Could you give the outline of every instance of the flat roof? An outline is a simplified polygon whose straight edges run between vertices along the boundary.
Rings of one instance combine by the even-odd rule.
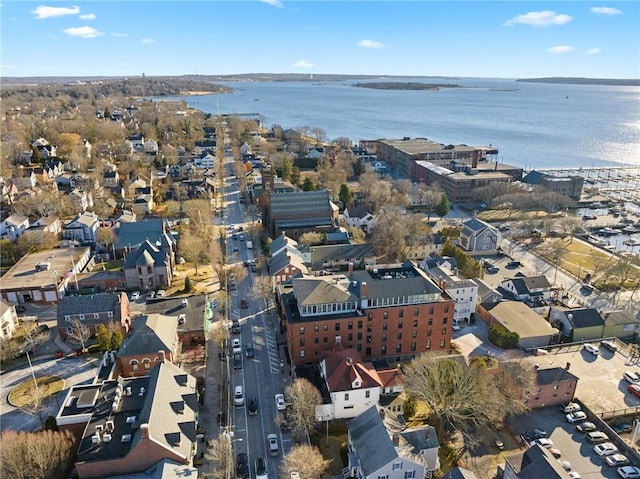
[[[0,288],[4,290],[26,289],[56,287],[64,275],[73,269],[73,261],[77,265],[81,258],[89,251],[90,247],[78,247],[76,248],[63,248],[53,249],[27,254],[22,258],[8,271],[0,278]],[[50,267],[42,271],[36,271],[36,264],[49,263]]]
[[[518,301],[502,301],[491,310],[490,314],[494,317],[506,328],[510,331],[515,332],[523,339],[547,335],[557,334],[558,330],[552,327],[550,323],[543,317],[539,315],[525,304]]]
[[[475,147],[470,147],[467,145],[453,145],[453,148],[444,148],[449,145],[424,138],[411,138],[409,139],[379,139],[380,142],[388,145],[412,155],[423,153],[429,153],[443,151],[471,152],[478,149]]]

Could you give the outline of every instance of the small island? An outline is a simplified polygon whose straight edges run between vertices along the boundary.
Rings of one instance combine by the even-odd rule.
[[[438,84],[414,82],[372,82],[370,83],[357,83],[352,86],[363,88],[368,88],[386,90],[439,90],[443,88],[461,88],[461,85],[455,84]]]

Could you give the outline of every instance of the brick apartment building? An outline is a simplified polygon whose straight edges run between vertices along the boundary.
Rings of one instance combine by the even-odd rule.
[[[365,360],[382,359],[397,361],[410,359],[426,351],[449,351],[454,311],[454,302],[451,297],[441,291],[433,281],[412,263],[408,262],[400,267],[379,267],[370,271],[365,270],[327,276],[293,278],[289,284],[280,286],[277,294],[281,317],[285,323],[289,352],[293,365],[300,365],[318,362],[320,351],[333,349],[338,336],[344,347],[356,349]]]

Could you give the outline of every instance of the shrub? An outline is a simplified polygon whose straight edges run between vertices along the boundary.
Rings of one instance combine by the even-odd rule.
[[[516,333],[508,331],[505,327],[497,323],[496,323],[489,326],[488,337],[489,341],[493,344],[504,349],[509,349],[517,347],[519,340],[519,335]]]

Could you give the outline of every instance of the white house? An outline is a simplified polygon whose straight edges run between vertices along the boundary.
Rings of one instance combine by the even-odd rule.
[[[514,278],[506,278],[501,283],[501,287],[512,294],[514,299],[530,303],[538,303],[543,301],[548,301],[551,297],[553,293],[553,289],[547,278],[543,275],[527,277],[521,273],[517,273]]]
[[[400,393],[403,389],[403,383],[401,375],[397,368],[388,368],[379,371],[370,363],[363,362],[361,357],[356,349],[342,349],[342,343],[338,341],[334,350],[320,352],[320,371],[329,392],[331,400],[331,404],[324,404],[316,407],[316,416],[319,421],[356,417],[373,405],[377,405],[383,392],[388,393]]]
[[[6,340],[11,338],[18,324],[18,320],[15,305],[12,304],[3,299],[0,299],[0,339]]]
[[[194,159],[193,163],[197,169],[207,169],[215,167],[215,158],[212,154],[207,154],[203,156]]]
[[[429,476],[440,467],[438,456],[439,444],[434,428],[430,426],[408,429],[383,408],[378,408],[372,406],[348,423],[348,471],[351,476],[360,479],[423,479]]]
[[[94,203],[93,201],[93,197],[91,192],[75,188],[69,194],[72,201],[73,201],[80,211],[85,211],[89,208],[92,208]]]
[[[150,154],[157,154],[159,150],[158,143],[154,140],[148,140],[144,142],[144,152]]]
[[[8,239],[13,242],[23,235],[25,231],[29,226],[29,219],[23,215],[17,214],[13,214],[0,223],[0,238],[4,239]]]
[[[367,235],[375,225],[377,221],[367,207],[348,206],[344,212],[344,218],[347,226],[361,228]]]

